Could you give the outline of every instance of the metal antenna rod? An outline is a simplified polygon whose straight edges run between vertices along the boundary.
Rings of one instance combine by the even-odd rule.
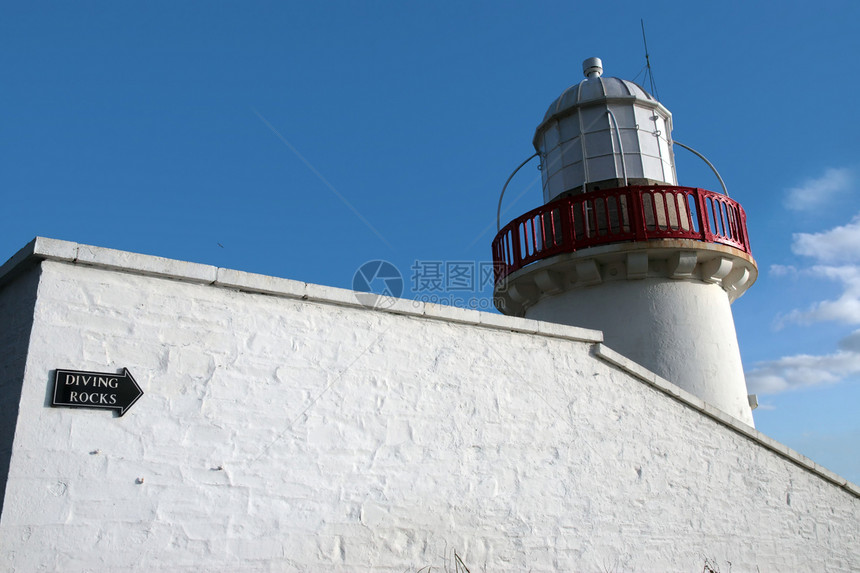
[[[645,51],[647,74],[650,80],[650,84],[651,92],[654,97],[659,100],[660,99],[657,90],[652,68],[650,63],[650,59],[648,50],[644,24],[644,19],[640,19],[641,27],[642,28],[643,42]]]

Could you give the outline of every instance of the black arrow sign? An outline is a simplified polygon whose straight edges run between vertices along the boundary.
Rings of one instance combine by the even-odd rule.
[[[56,407],[95,408],[119,410],[119,416],[123,416],[133,404],[142,396],[143,392],[127,368],[123,368],[122,374],[102,373],[94,372],[56,369],[55,386],[51,406]]]

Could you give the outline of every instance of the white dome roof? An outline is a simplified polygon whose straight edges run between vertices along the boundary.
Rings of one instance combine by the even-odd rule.
[[[639,100],[659,104],[657,100],[638,85],[633,82],[613,77],[598,77],[584,78],[580,83],[569,87],[550,105],[544,117],[544,121],[554,116],[563,114],[567,110],[593,101],[613,99],[626,99]]]

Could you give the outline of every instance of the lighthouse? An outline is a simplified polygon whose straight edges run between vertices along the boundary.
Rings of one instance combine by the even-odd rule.
[[[544,205],[510,221],[499,231],[492,244],[495,267],[495,306],[504,314],[602,330],[606,345],[742,422],[753,426],[752,405],[755,399],[748,394],[730,305],[754,283],[758,270],[751,253],[743,208],[726,193],[678,185],[673,149],[671,112],[636,83],[604,75],[600,58],[588,58],[583,64],[584,78],[553,101],[536,130],[533,142],[540,165]]]

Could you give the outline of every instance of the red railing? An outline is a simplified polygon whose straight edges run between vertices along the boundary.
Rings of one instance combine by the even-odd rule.
[[[619,242],[671,238],[696,240],[727,245],[750,254],[745,213],[739,203],[723,195],[702,189],[673,186],[631,186],[581,194],[548,203],[513,220],[498,233],[492,244],[496,282],[513,272],[531,263],[557,254],[573,252],[583,248]]]

